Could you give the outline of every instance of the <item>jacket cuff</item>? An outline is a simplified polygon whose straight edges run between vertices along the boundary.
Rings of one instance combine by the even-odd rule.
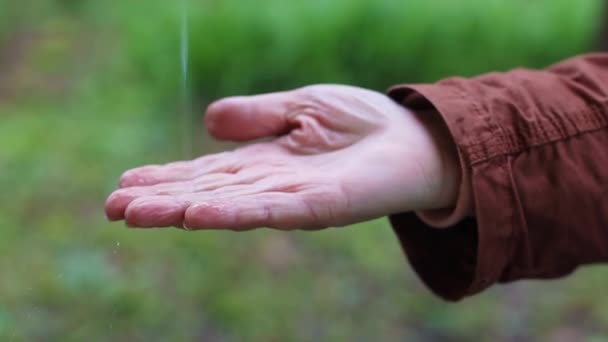
[[[415,111],[428,111],[440,114],[447,126],[457,147],[462,167],[462,177],[461,188],[455,208],[432,212],[406,213],[390,216],[390,221],[413,268],[425,284],[437,295],[447,300],[455,301],[479,292],[500,280],[503,269],[507,266],[511,243],[511,223],[513,219],[509,173],[504,171],[507,163],[502,164],[499,157],[492,164],[474,165],[477,160],[486,157],[487,150],[482,147],[497,138],[493,133],[494,127],[490,121],[481,119],[482,113],[476,105],[475,101],[467,96],[467,92],[458,90],[463,80],[457,80],[455,85],[441,83],[434,85],[401,85],[389,89],[389,97]],[[496,200],[506,204],[503,211],[492,210],[496,207]],[[473,211],[484,213],[483,217],[473,217]]]

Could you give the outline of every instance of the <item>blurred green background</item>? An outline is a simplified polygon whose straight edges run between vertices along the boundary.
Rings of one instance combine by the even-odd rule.
[[[386,220],[314,233],[285,233],[263,230],[248,233],[214,232],[187,233],[175,230],[132,230],[105,221],[102,204],[123,170],[145,163],[161,163],[184,157],[180,141],[192,132],[198,154],[222,150],[233,145],[215,143],[205,134],[201,119],[204,106],[217,97],[281,90],[318,82],[346,83],[381,90],[400,82],[430,82],[453,75],[467,76],[519,66],[540,67],[592,49],[601,11],[600,0],[407,0],[257,0],[191,0],[185,5],[190,25],[190,90],[195,111],[191,132],[184,132],[181,113],[180,30],[184,1],[0,0],[0,341],[445,341],[608,340],[607,267],[582,269],[574,276],[557,282],[524,282],[492,289],[454,306],[434,298],[411,271]]]

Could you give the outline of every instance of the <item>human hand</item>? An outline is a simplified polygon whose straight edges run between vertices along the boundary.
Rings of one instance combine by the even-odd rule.
[[[455,147],[439,115],[418,115],[399,105],[383,94],[359,88],[333,85],[316,85],[285,92],[247,97],[226,98],[212,104],[207,110],[205,121],[210,133],[221,140],[245,141],[267,137],[276,137],[270,141],[252,144],[232,151],[206,156],[190,161],[140,167],[124,173],[120,181],[121,188],[110,195],[106,203],[106,214],[110,220],[124,220],[132,227],[151,227],[174,226],[190,229],[218,229],[245,230],[262,227],[282,229],[318,229],[334,226],[341,226],[405,211],[445,208],[454,205],[460,181],[460,169]]]

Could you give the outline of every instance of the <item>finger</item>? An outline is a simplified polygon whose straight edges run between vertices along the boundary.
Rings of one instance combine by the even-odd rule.
[[[237,184],[241,184],[250,179],[241,175],[221,173],[212,174],[201,176],[193,180],[185,181],[163,183],[146,186],[136,186],[119,189],[115,191],[115,194],[129,195],[136,197],[156,195],[175,195],[214,190],[221,187]]]
[[[210,174],[199,178],[195,181],[165,183],[148,186],[137,186],[118,189],[111,194],[106,201],[105,207],[106,215],[110,221],[114,221],[124,219],[124,212],[127,206],[134,200],[141,197],[159,195],[177,195],[216,189],[220,187],[238,183],[242,181],[231,174]]]
[[[318,229],[322,226],[310,209],[304,202],[299,194],[295,193],[275,192],[267,192],[265,193],[221,199],[210,199],[206,201],[198,201],[188,207],[184,215],[184,227],[191,229],[212,229],[245,230],[266,227],[286,230],[301,229]]]
[[[124,215],[126,223],[131,227],[149,228],[152,227],[165,227],[176,226],[181,227],[183,224],[183,219],[186,208],[190,205],[191,201],[184,198],[177,198],[173,196],[153,196],[149,197],[144,197],[133,200],[128,206]]]
[[[245,97],[231,97],[214,102],[208,108],[205,115],[205,123],[210,133],[218,139],[238,141],[245,141],[259,138],[282,135],[288,132],[290,128],[287,118],[290,108],[295,102],[296,92],[292,91]]]
[[[139,198],[148,196],[161,195],[169,196],[189,193],[195,191],[196,187],[193,182],[177,182],[175,183],[165,183],[152,186],[132,187],[120,189],[113,192],[106,201],[105,207],[106,215],[110,221],[114,221],[124,219],[124,213],[129,204]]]
[[[126,209],[131,203],[139,198],[153,196],[171,196],[182,195],[198,191],[202,191],[205,187],[214,188],[230,182],[235,182],[224,174],[213,174],[202,178],[202,180],[183,182],[165,183],[149,186],[140,186],[124,188],[114,191],[107,199],[105,207],[107,217],[112,221],[124,219],[124,213]]]
[[[120,187],[142,186],[170,182],[187,181],[208,173],[221,172],[233,172],[233,159],[230,152],[225,152],[199,158],[191,161],[182,161],[170,163],[163,165],[150,165],[137,168],[127,171],[121,176],[120,183]]]
[[[167,183],[146,187],[135,187],[120,189],[111,194],[106,202],[106,214],[109,220],[114,221],[126,218],[126,213],[133,202],[140,201],[144,201],[148,205],[154,207],[153,203],[155,199],[166,199],[171,198],[181,203],[186,202],[191,203],[193,198],[198,201],[202,201],[214,198],[223,198],[229,196],[242,196],[267,191],[274,184],[271,182],[256,182],[265,176],[260,174],[252,173],[235,176],[234,175],[219,177],[219,175],[210,175],[196,181],[187,182]],[[155,220],[153,215],[150,220]]]

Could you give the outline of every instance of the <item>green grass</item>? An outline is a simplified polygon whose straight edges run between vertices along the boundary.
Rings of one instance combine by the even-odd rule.
[[[488,340],[551,339],[571,333],[582,338],[608,338],[606,300],[603,294],[608,270],[597,266],[561,282],[527,283],[495,288],[460,305],[445,304],[432,296],[413,275],[385,219],[346,228],[314,233],[282,233],[263,230],[249,233],[209,232],[188,233],[171,230],[135,231],[104,221],[103,202],[124,169],[145,163],[159,163],[179,158],[178,100],[179,96],[179,3],[164,1],[129,2],[25,0],[18,2],[0,0],[0,55],[17,55],[13,62],[0,64],[0,73],[9,76],[10,95],[0,93],[0,252],[0,340],[27,341],[105,341],[196,340],[213,341],[408,340]],[[355,0],[261,1],[208,1],[190,1],[192,86],[200,112],[209,101],[222,96],[280,90],[317,82],[349,83],[380,90],[399,82],[429,82],[452,75],[470,75],[519,66],[540,67],[589,49],[600,1],[514,0],[440,1]],[[215,151],[226,146],[212,142],[204,133],[198,117],[193,125],[201,131],[199,151]],[[29,43],[18,49],[18,43],[28,39]]]

